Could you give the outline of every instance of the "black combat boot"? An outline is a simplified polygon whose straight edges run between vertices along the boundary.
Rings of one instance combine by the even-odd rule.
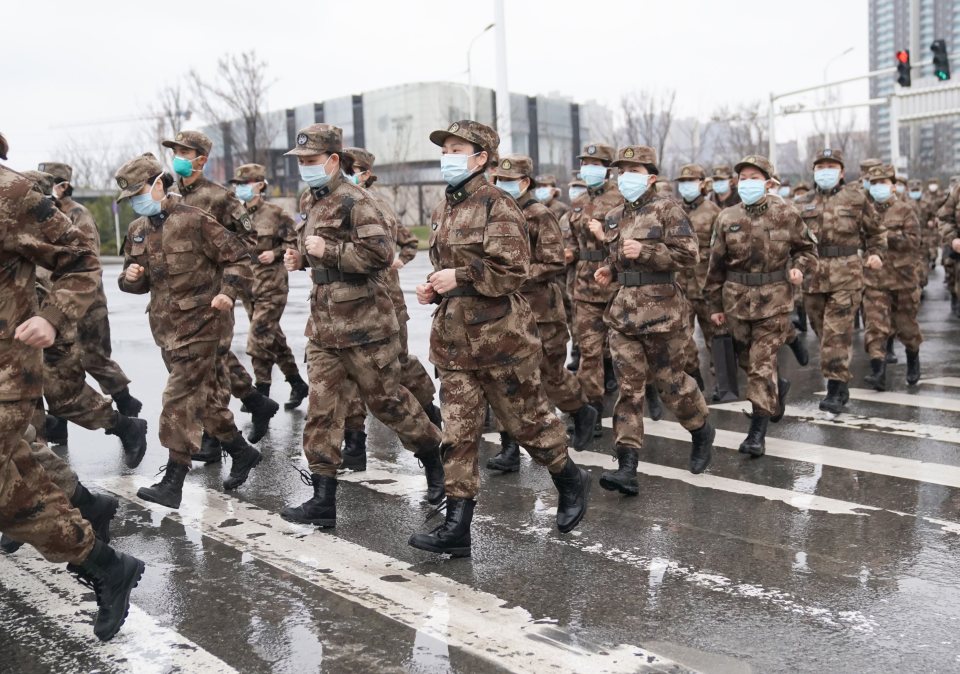
[[[579,524],[587,510],[591,479],[590,473],[580,468],[569,457],[560,474],[551,474],[552,479],[558,491],[557,526],[561,533],[569,533]]]
[[[748,454],[752,457],[759,457],[764,455],[765,451],[765,438],[767,431],[770,418],[764,415],[753,413],[749,430],[746,439],[740,444],[738,452]]]
[[[248,436],[248,440],[252,443],[256,443],[260,441],[267,432],[270,419],[276,414],[279,409],[279,404],[256,390],[242,399],[243,402],[250,411],[252,418],[252,423],[253,427]]]
[[[602,437],[603,433],[602,419],[603,409],[603,404],[601,400],[600,402],[590,403],[590,405],[596,412],[596,419],[593,428],[593,437],[598,438]]]
[[[645,389],[645,396],[649,415],[652,420],[657,421],[662,420],[664,413],[663,405],[657,389],[654,384],[646,384]]]
[[[164,468],[164,474],[161,481],[149,487],[143,487],[138,490],[137,495],[141,499],[175,509],[179,508],[182,498],[182,488],[189,466],[169,461]]]
[[[98,611],[94,625],[94,633],[102,641],[109,641],[118,633],[128,614],[132,590],[137,586],[145,570],[145,563],[134,557],[114,550],[104,542],[97,540],[87,558],[80,565],[68,565],[68,569],[76,573],[80,582],[94,589],[98,607]]]
[[[611,491],[618,491],[628,496],[636,496],[639,492],[639,486],[637,474],[638,454],[636,449],[622,446],[618,446],[616,450],[618,463],[617,471],[606,471],[602,473],[599,483],[603,489]]]
[[[106,434],[117,436],[121,440],[124,456],[124,463],[130,469],[138,467],[144,456],[147,446],[146,434],[147,430],[147,421],[142,419],[128,417],[118,412],[114,427],[105,430]]]
[[[44,431],[44,436],[47,442],[51,445],[66,445],[68,441],[67,419],[65,419],[48,414],[45,418]]]
[[[594,429],[599,420],[599,413],[592,405],[586,404],[569,416],[573,424],[572,437],[572,445],[575,450],[582,451],[587,447],[593,436]]]
[[[691,378],[693,378],[701,392],[704,390],[705,386],[703,378],[701,372],[699,368],[695,370],[687,373]]]
[[[617,390],[619,387],[616,377],[613,365],[612,358],[603,358],[604,374],[604,386],[606,393],[611,393]]]
[[[895,351],[895,336],[891,335],[888,339],[886,345],[885,362],[888,364],[894,364],[898,363],[898,358]]]
[[[799,365],[804,366],[808,365],[809,361],[809,353],[803,340],[797,335],[792,342],[787,342],[787,345],[795,356],[795,358]]]
[[[426,501],[432,505],[437,505],[442,501],[445,495],[445,477],[441,452],[439,447],[428,451],[422,454],[418,453],[415,455],[422,465],[426,478],[427,486]]]
[[[222,460],[222,449],[220,441],[203,430],[199,452],[191,456],[192,461],[202,462],[206,464],[217,463]]]
[[[515,472],[519,471],[520,465],[520,450],[519,445],[515,439],[505,432],[500,432],[501,444],[501,449],[499,453],[487,461],[486,466],[487,469],[505,472]]]
[[[254,386],[259,393],[265,397],[269,397],[271,386],[271,382],[257,382]]]
[[[433,425],[442,430],[442,414],[440,408],[431,402],[428,407],[425,407],[424,410]]]
[[[91,493],[79,481],[70,500],[71,505],[79,509],[81,516],[89,521],[97,539],[109,544],[110,538],[109,525],[118,507],[118,500],[111,495]],[[9,554],[15,553],[23,544],[3,534],[0,538],[0,551]]]
[[[221,443],[224,451],[232,458],[229,475],[223,482],[223,488],[227,491],[239,488],[247,479],[251,470],[261,463],[262,455],[259,451],[248,444],[240,433],[236,432],[235,436],[229,441]]]
[[[298,373],[286,378],[291,387],[290,397],[284,405],[284,410],[292,410],[297,408],[302,404],[303,400],[307,398],[309,393],[309,385],[300,377]]]
[[[690,458],[690,472],[694,474],[700,474],[707,468],[711,460],[713,443],[716,434],[715,430],[708,420],[702,427],[691,432],[692,444]]]
[[[116,393],[111,396],[118,411],[125,416],[132,417],[137,417],[142,409],[142,402],[130,395],[128,387],[124,387],[122,390]]]
[[[341,468],[356,471],[365,471],[367,458],[366,455],[366,433],[362,430],[344,430],[344,443],[341,458]]]
[[[955,315],[960,307],[960,300],[956,294],[952,291],[950,291],[951,311],[951,314]]]
[[[909,386],[914,386],[919,382],[921,374],[920,369],[919,351],[910,351],[906,351],[907,363],[907,369],[906,380]]]
[[[297,507],[287,507],[280,511],[281,518],[288,521],[304,524],[310,524],[322,528],[336,527],[336,492],[338,483],[336,477],[323,476],[315,474],[310,474],[305,471],[301,470],[301,480],[306,484],[313,487],[314,492],[313,497]]]
[[[578,345],[574,344],[571,349],[571,357],[570,361],[566,366],[569,371],[576,372],[579,370],[581,353]]]
[[[799,332],[806,333],[808,328],[807,314],[804,307],[801,305],[796,308],[796,318],[793,319],[793,324]]]
[[[864,381],[878,391],[887,391],[886,364],[885,358],[872,358],[870,361],[871,373],[864,377]]]
[[[446,503],[446,514],[445,521],[428,533],[421,533],[413,534],[407,543],[415,548],[440,554],[448,554],[452,557],[469,557],[471,553],[471,524],[476,501],[468,499],[447,498]]]
[[[786,398],[791,386],[790,381],[784,378],[778,376],[778,391],[777,396],[778,402],[778,406],[775,414],[771,416],[770,421],[774,423],[781,421],[785,413],[785,404]]]
[[[819,404],[819,409],[834,414],[841,414],[845,402],[842,398],[841,389],[842,382],[835,380],[827,380],[827,395]]]

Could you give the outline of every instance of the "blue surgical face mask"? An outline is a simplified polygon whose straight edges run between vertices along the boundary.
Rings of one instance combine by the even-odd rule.
[[[714,180],[713,188],[714,192],[719,195],[723,195],[727,194],[730,190],[730,181],[727,179]]]
[[[909,197],[914,200],[920,200],[922,196],[922,192],[918,190],[911,190],[909,193]]]
[[[579,172],[579,177],[586,183],[588,187],[599,187],[606,179],[608,168],[601,165],[590,165],[582,165]]]
[[[618,187],[627,202],[631,203],[636,201],[646,193],[650,183],[650,175],[633,172],[622,173],[618,177]]]
[[[151,217],[158,215],[161,211],[161,202],[154,200],[152,193],[153,186],[156,184],[156,179],[150,189],[145,193],[132,196],[130,199],[131,206],[136,213],[141,216]]]
[[[588,190],[584,187],[580,186],[572,186],[568,188],[568,194],[571,202],[575,200],[584,194]]]
[[[521,194],[521,180],[513,180],[509,181],[505,180],[497,180],[496,185],[497,187],[515,199],[518,199]]]
[[[877,184],[871,184],[869,190],[871,197],[876,201],[880,203],[886,202],[892,195],[892,189],[890,185],[883,183],[879,183]]]
[[[779,196],[786,198],[790,197],[790,186],[781,186],[778,191]]]
[[[172,166],[175,173],[183,177],[190,177],[194,171],[193,164],[193,160],[187,159],[176,155],[173,160]]]
[[[826,191],[834,189],[839,182],[840,172],[840,168],[822,168],[814,170],[814,181],[821,190]]]
[[[541,202],[546,203],[552,197],[553,193],[553,187],[537,187],[534,192],[536,199]]]
[[[331,177],[325,170],[326,165],[332,157],[332,155],[321,165],[299,165],[299,171],[301,180],[306,183],[312,188],[316,189],[324,186],[330,181]]]
[[[897,193],[899,194],[903,194],[906,190],[906,186],[901,183],[897,183],[895,188]]]
[[[869,190],[871,185],[871,183],[868,179],[864,178],[863,180],[862,178],[862,185],[865,190]]]
[[[741,179],[738,183],[737,189],[740,197],[744,204],[751,205],[760,201],[766,193],[766,181],[759,179]]]
[[[694,180],[686,180],[678,182],[678,191],[681,197],[687,202],[694,202],[701,194],[701,185],[700,181]]]
[[[449,185],[454,186],[464,181],[470,174],[468,166],[470,157],[477,156],[479,152],[471,155],[457,154],[442,154],[440,162],[440,168],[442,177]]]
[[[240,201],[246,203],[252,201],[256,195],[253,184],[237,184],[235,190],[235,194]]]

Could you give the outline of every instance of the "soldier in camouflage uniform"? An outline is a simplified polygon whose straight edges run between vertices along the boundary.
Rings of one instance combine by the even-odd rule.
[[[294,220],[282,208],[265,200],[264,193],[267,183],[265,166],[257,164],[245,164],[236,168],[231,182],[235,187],[235,193],[249,215],[256,238],[255,250],[256,260],[252,265],[253,283],[249,301],[244,298],[250,321],[246,352],[251,358],[257,390],[264,396],[269,396],[273,366],[277,365],[291,387],[291,396],[284,406],[288,410],[297,408],[308,395],[308,386],[300,375],[296,361],[280,325],[280,321],[287,303],[288,289],[288,274],[282,262],[284,251],[295,243]]]
[[[564,254],[566,269],[563,291],[564,295],[564,306],[567,318],[567,325],[572,338],[570,351],[571,359],[567,366],[569,371],[578,372],[581,356],[579,346],[576,340],[576,329],[574,316],[575,310],[572,297],[576,283],[576,265],[572,250],[565,249]],[[572,179],[568,185],[568,198],[571,203],[576,199],[587,192],[586,184],[578,176],[578,170],[574,170]],[[569,217],[571,212],[569,206],[564,214],[558,218],[561,231],[565,242],[570,240],[570,228]]]
[[[225,228],[237,236],[251,254],[242,264],[247,265],[252,275],[253,256],[257,243],[256,232],[253,227],[253,219],[233,193],[224,187],[209,180],[202,173],[212,147],[212,141],[202,132],[185,130],[176,134],[175,138],[164,140],[161,144],[174,152],[173,167],[178,179],[177,187],[183,204],[206,211]],[[250,442],[257,443],[267,431],[269,421],[279,409],[279,405],[256,389],[252,378],[231,350],[233,327],[223,333],[217,356],[223,361],[227,373],[226,386],[214,392],[216,399],[209,402],[211,408],[222,409],[228,405],[231,395],[241,400],[245,409],[251,413],[253,428],[248,436]],[[206,463],[219,462],[222,450],[207,428],[194,460]],[[225,318],[232,327],[234,316],[232,312]]]
[[[865,291],[863,304],[865,329],[864,346],[870,357],[871,373],[866,379],[877,391],[884,391],[887,387],[886,370],[888,343],[895,335],[905,345],[908,363],[907,383],[912,386],[918,383],[920,375],[919,348],[922,338],[917,318],[921,292],[918,283],[918,258],[921,254],[922,244],[919,221],[913,208],[896,197],[893,186],[895,175],[894,167],[881,165],[870,167],[868,172],[870,199],[879,213],[887,235],[887,251],[882,268],[877,270],[868,268],[864,270]],[[924,262],[927,254],[923,251]]]
[[[552,404],[569,416],[573,424],[573,448],[579,450],[585,449],[593,433],[598,414],[597,410],[587,402],[577,377],[564,367],[569,336],[562,300],[562,286],[565,267],[563,241],[559,225],[553,213],[529,192],[533,177],[533,159],[524,155],[507,155],[502,158],[493,172],[496,185],[515,199],[523,214],[530,243],[530,272],[519,291],[533,311],[543,349],[540,372],[545,393]],[[487,462],[487,469],[513,472],[520,469],[519,445],[505,430],[501,435],[501,452]]]
[[[137,417],[143,404],[129,393],[130,380],[121,368],[112,358],[112,346],[107,303],[101,279],[95,300],[77,325],[77,335],[83,369],[95,379],[104,393],[112,398],[119,412],[125,416]],[[73,200],[72,167],[66,164],[55,162],[44,162],[39,165],[38,170],[52,175],[56,181],[52,189],[52,195],[62,211],[96,243],[95,251],[99,256],[100,248],[99,230],[90,211],[81,204]]]
[[[544,174],[535,176],[534,185],[535,185],[534,194],[535,198],[541,203],[546,206],[558,221],[570,210],[570,206],[560,199],[561,192],[557,184],[557,180],[555,176],[551,174]]]
[[[430,532],[412,535],[409,544],[420,549],[457,556],[471,555],[470,526],[480,484],[478,454],[485,399],[506,431],[528,451],[536,462],[547,468],[559,493],[557,525],[563,534],[575,528],[586,512],[590,476],[567,456],[567,436],[563,423],[554,415],[541,385],[539,364],[543,348],[538,337],[534,313],[518,291],[529,276],[530,246],[523,215],[513,199],[489,183],[483,173],[496,155],[500,138],[492,128],[471,120],[461,120],[430,134],[430,140],[442,148],[441,174],[448,184],[444,201],[433,211],[430,256],[435,271],[416,289],[420,304],[436,303],[430,342],[430,359],[439,371],[444,422],[443,439],[447,500],[445,521]]]
[[[399,325],[386,278],[394,258],[395,243],[387,219],[368,192],[344,178],[354,173],[353,158],[343,150],[341,128],[325,124],[314,124],[298,132],[297,146],[286,154],[298,158],[301,178],[311,187],[301,195],[300,212],[307,215],[297,226],[297,249],[288,249],[284,258],[288,271],[308,268],[313,282],[310,317],[306,327],[310,397],[302,444],[311,471],[303,476],[313,487],[313,497],[299,506],[283,508],[281,515],[286,520],[324,527],[336,526],[336,473],[342,462],[340,447],[349,392],[343,381],[352,380],[365,404],[377,418],[397,433],[402,443],[422,462],[427,480],[427,500],[435,505],[444,498],[443,469],[440,454],[440,432],[408,389],[401,385]]]
[[[713,167],[712,178],[712,187],[711,200],[722,209],[736,205],[740,202],[740,198],[736,189],[736,182],[734,174],[729,165],[723,164]]]
[[[640,491],[637,478],[638,454],[643,445],[643,409],[648,380],[652,379],[664,402],[684,428],[691,432],[692,444],[688,469],[698,475],[709,465],[715,431],[709,423],[706,402],[694,378],[684,372],[685,348],[690,336],[690,308],[676,274],[698,262],[699,240],[684,210],[674,198],[658,193],[654,186],[659,172],[655,150],[649,146],[621,146],[612,165],[619,169],[618,189],[625,201],[605,216],[605,228],[609,233],[609,257],[595,273],[595,282],[609,288],[615,273],[618,278],[617,290],[603,316],[610,329],[611,352],[621,390],[614,409],[614,429],[618,469],[602,473],[600,485],[605,489],[635,496]]]
[[[37,462],[24,436],[42,392],[41,349],[52,345],[59,327],[70,321],[78,321],[95,297],[100,268],[97,254],[85,246],[82,235],[56,207],[53,201],[34,190],[28,178],[0,165],[0,297],[4,298],[0,311],[0,499],[0,531],[16,541],[32,544],[50,563],[69,562],[76,573],[93,584],[98,607],[93,633],[104,642],[116,635],[126,618],[130,594],[146,568],[140,560],[117,552],[96,538],[93,529]],[[34,283],[37,265],[52,270],[52,286],[44,306],[38,306]],[[7,140],[0,134],[0,159],[7,159]]]
[[[960,186],[956,186],[936,213],[939,228],[940,240],[943,246],[941,262],[944,268],[944,282],[951,297],[951,307],[955,316],[960,317],[960,302],[957,291],[957,280],[955,275],[956,261],[960,256],[960,250],[953,245],[953,241],[957,238],[957,226],[960,221]],[[932,200],[926,194],[921,199],[921,224],[929,211]]]
[[[866,255],[865,266],[874,270],[882,267],[882,257],[886,252],[886,237],[880,218],[859,184],[848,185],[844,183],[843,157],[841,151],[827,148],[818,152],[814,160],[814,177],[817,188],[796,203],[805,224],[817,241],[820,261],[817,271],[804,278],[804,298],[807,315],[820,341],[821,372],[827,380],[827,396],[820,402],[820,409],[838,415],[849,400],[848,383],[852,376],[849,369],[852,346],[854,316],[861,304],[864,262],[860,260],[859,249],[864,248]]]
[[[416,256],[419,246],[419,241],[408,228],[401,224],[391,205],[371,188],[378,178],[373,171],[376,156],[364,149],[352,147],[343,149],[353,160],[353,174],[349,176],[353,183],[368,190],[368,194],[384,216],[398,250],[395,259],[383,276],[388,286],[399,326],[401,381],[417,400],[434,425],[441,428],[441,410],[433,403],[436,390],[433,381],[417,357],[409,353],[407,324],[409,319],[403,291],[400,285],[399,271]],[[366,435],[365,430],[366,408],[355,385],[349,382],[344,385],[351,388],[344,426],[344,442],[341,468],[354,470],[366,470]]]
[[[216,356],[224,333],[232,330],[232,313],[235,299],[248,290],[251,278],[247,245],[220,225],[208,212],[185,205],[178,194],[168,193],[174,182],[152,154],[147,153],[124,164],[115,175],[121,191],[118,200],[131,199],[131,205],[139,217],[130,224],[124,247],[124,267],[118,281],[121,291],[137,294],[150,294],[148,309],[150,327],[169,373],[163,396],[159,433],[160,443],[170,451],[162,481],[138,491],[139,498],[173,508],[180,508],[183,483],[199,444],[202,424],[232,459],[230,474],[223,482],[224,490],[234,490],[245,482],[250,471],[261,462],[261,454],[244,441],[226,404],[216,405],[216,391],[226,387],[227,372],[223,359]]]
[[[791,334],[790,315],[793,305],[794,288],[800,285],[804,275],[814,272],[817,266],[815,242],[793,205],[776,196],[767,193],[773,168],[766,156],[750,155],[737,164],[739,204],[723,210],[717,219],[710,257],[705,291],[712,320],[717,326],[727,324],[732,335],[740,366],[748,377],[747,397],[752,405],[750,429],[738,451],[756,457],[763,456],[768,423],[781,421],[790,382],[779,376],[777,354]]]

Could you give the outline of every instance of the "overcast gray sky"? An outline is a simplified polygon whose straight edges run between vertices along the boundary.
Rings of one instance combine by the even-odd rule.
[[[136,145],[146,122],[60,128],[64,125],[134,118],[143,115],[159,89],[182,78],[192,68],[211,74],[219,55],[256,48],[276,82],[270,92],[270,108],[282,108],[404,82],[442,80],[464,81],[468,41],[493,20],[493,0],[465,2],[376,0],[254,0],[145,3],[112,0],[89,2],[50,0],[44,3],[14,2],[3,5],[0,127],[11,144],[10,165],[21,170],[58,157],[58,148],[69,140],[93,150],[104,140]],[[834,61],[829,70],[831,80],[867,71],[867,0],[808,0],[802,3],[685,0],[505,0],[510,91],[528,94],[557,92],[581,101],[593,99],[615,108],[622,93],[636,89],[677,89],[677,113],[706,119],[718,104],[766,99],[770,91],[784,91],[822,82],[828,61],[851,46],[854,51]],[[473,54],[475,83],[495,87],[493,31],[478,39]],[[801,137],[813,129],[808,115],[778,120],[779,137]],[[845,103],[867,99],[867,84],[854,84],[839,92]],[[860,127],[866,128],[866,113],[859,113]]]

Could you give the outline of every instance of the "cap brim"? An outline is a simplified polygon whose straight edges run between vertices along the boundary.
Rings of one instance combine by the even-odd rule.
[[[323,150],[310,149],[303,147],[297,147],[283,154],[286,156],[314,156],[326,153],[336,153]]]
[[[655,175],[659,175],[659,170],[655,165],[631,159],[619,159],[610,163],[610,167],[619,168],[626,165],[643,166],[647,168],[649,173]]]
[[[172,149],[183,148],[196,151],[198,153],[203,156],[208,156],[210,151],[201,147],[187,143],[177,141],[168,139],[166,139],[161,142],[162,146]]]
[[[143,187],[145,183],[142,183],[137,185],[129,187],[121,191],[119,195],[116,200],[118,202],[133,196],[137,194]]]
[[[839,163],[843,168],[845,163],[841,160],[834,157],[822,157],[817,159],[813,163],[813,167],[820,163],[828,162],[832,162]]]
[[[589,159],[595,159],[605,163],[607,165],[611,165],[613,163],[596,155],[581,154],[576,156],[578,160]]]
[[[704,177],[694,176],[683,176],[672,179],[674,182],[678,182],[698,180],[702,181],[706,179]]]
[[[514,180],[525,178],[529,178],[530,177],[522,173],[517,173],[509,171],[505,171],[500,169],[495,169],[490,172],[493,177],[509,179]]]

